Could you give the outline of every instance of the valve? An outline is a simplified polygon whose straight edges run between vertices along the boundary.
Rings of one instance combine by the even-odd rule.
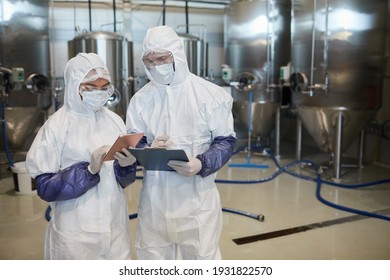
[[[305,74],[298,72],[291,74],[290,79],[290,88],[293,93],[301,93],[307,91],[308,85],[308,80]]]
[[[26,86],[27,89],[36,94],[40,93],[44,93],[50,88],[50,84],[49,79],[45,76],[41,74],[36,73],[32,73],[34,74],[29,75],[25,82]]]

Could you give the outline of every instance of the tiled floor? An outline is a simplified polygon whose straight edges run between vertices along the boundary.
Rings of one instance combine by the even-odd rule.
[[[227,165],[218,173],[218,180],[226,180],[230,182],[218,183],[223,207],[265,216],[265,220],[261,222],[249,217],[224,211],[224,224],[220,247],[224,259],[240,259],[297,260],[312,259],[316,260],[347,259],[355,260],[359,259],[390,260],[390,221],[358,215],[327,206],[316,198],[316,184],[284,173],[267,182],[251,184],[246,183],[236,184],[237,181],[257,180],[266,179],[278,169],[270,157],[252,154],[251,163],[268,165],[268,168],[232,168]],[[0,259],[18,260],[43,259],[44,230],[46,226],[45,213],[48,204],[35,195],[16,195],[11,175],[3,176],[0,182]],[[327,185],[323,185],[321,193],[324,198],[338,204],[365,211],[383,211],[379,214],[390,216],[390,183],[356,189],[346,189]],[[342,183],[355,184],[362,182],[368,182],[390,178],[390,169],[372,165],[359,170],[355,170],[342,178]],[[129,205],[129,213],[136,213],[137,203],[141,180],[137,180],[126,192]],[[246,163],[246,152],[232,157],[231,163]],[[281,165],[293,162],[292,158],[281,157]],[[131,223],[133,234],[137,220],[132,219]],[[302,169],[301,174],[314,175]],[[299,171],[296,166],[290,170]]]

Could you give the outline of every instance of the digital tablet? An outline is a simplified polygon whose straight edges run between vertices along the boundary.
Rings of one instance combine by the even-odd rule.
[[[116,152],[121,151],[123,147],[124,148],[135,147],[141,139],[143,137],[144,133],[136,133],[132,134],[127,134],[119,136],[112,146],[103,159],[103,161],[114,160],[114,157],[113,157]]]
[[[130,153],[133,155],[146,170],[174,171],[167,163],[171,160],[185,161],[188,162],[189,160],[184,150],[178,149],[172,149],[150,148],[143,149],[133,148],[129,148]]]

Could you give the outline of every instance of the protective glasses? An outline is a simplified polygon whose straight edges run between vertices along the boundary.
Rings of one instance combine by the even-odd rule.
[[[89,84],[80,84],[79,89],[80,93],[91,91],[108,91],[111,96],[114,91],[114,87],[110,82],[102,87],[97,87],[93,85]]]
[[[173,55],[171,52],[159,53],[153,52],[151,52],[142,58],[144,65],[148,68],[150,68],[154,66],[159,65],[173,63],[174,60]]]

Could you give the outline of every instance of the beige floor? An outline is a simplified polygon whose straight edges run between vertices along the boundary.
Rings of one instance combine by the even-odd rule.
[[[261,222],[245,216],[224,212],[224,224],[220,247],[224,259],[306,260],[359,259],[390,260],[390,222],[382,219],[359,216],[327,206],[316,199],[316,184],[284,173],[265,183],[248,184],[218,183],[223,207],[265,216],[265,220]],[[0,259],[22,260],[43,259],[44,234],[46,225],[45,214],[48,205],[36,195],[16,195],[10,170],[9,174],[3,173],[0,182]],[[382,211],[383,215],[390,216],[390,183],[357,189],[347,189],[324,185],[321,193],[327,199],[335,203],[366,211]],[[232,168],[227,165],[218,174],[218,179],[233,181],[240,180],[245,181],[266,178],[276,171],[275,165],[269,157],[253,154],[250,163],[265,164],[269,168]],[[342,181],[350,184],[390,178],[390,170],[382,167],[370,165],[360,170],[355,170],[344,176]],[[126,190],[130,209],[128,213],[135,213],[141,181],[137,180],[131,187]],[[246,163],[246,153],[234,155],[231,163]],[[281,158],[282,165],[292,162],[291,158]],[[133,233],[137,222],[134,218],[131,223]],[[278,234],[281,230],[285,230],[285,234]],[[312,175],[303,170],[302,174]],[[295,166],[290,170],[298,170]],[[243,244],[236,244],[240,240]],[[264,236],[269,238],[259,239]]]

